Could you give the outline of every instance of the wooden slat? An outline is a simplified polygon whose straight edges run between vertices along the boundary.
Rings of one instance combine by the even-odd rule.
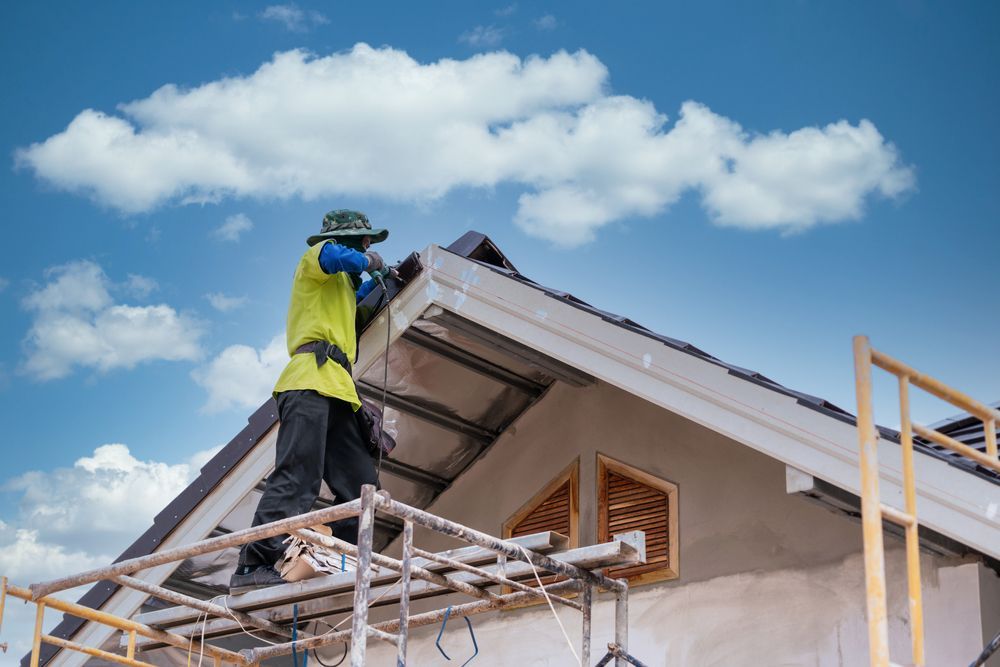
[[[631,486],[618,488],[609,490],[609,498],[619,499],[637,496],[662,496],[666,495],[656,490],[648,487],[636,486],[634,482]]]
[[[662,508],[666,506],[666,498],[662,497],[651,499],[644,499],[621,502],[615,502],[609,505],[609,509],[613,515],[624,510],[632,512],[638,512],[653,508]]]
[[[568,520],[568,512],[560,515],[528,521],[518,525],[512,532],[522,532],[529,527],[533,527],[537,528],[541,526],[560,525],[565,525]],[[541,532],[546,529],[540,529],[533,532]],[[565,535],[565,531],[553,531],[560,532]]]
[[[666,514],[665,509],[657,510],[645,510],[635,514],[628,512],[619,514],[610,519],[609,526],[613,529],[621,525],[630,524],[637,522],[647,522],[652,525],[659,521],[666,522]]]

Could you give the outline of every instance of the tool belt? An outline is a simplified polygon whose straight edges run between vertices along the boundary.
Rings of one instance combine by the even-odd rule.
[[[382,429],[382,412],[368,400],[361,399],[362,407],[354,413],[361,435],[370,455],[374,458],[378,458],[389,455],[396,445],[395,439]],[[322,367],[330,358],[338,364],[352,377],[352,365],[346,354],[335,344],[327,341],[311,341],[300,346],[295,350],[295,354],[314,354],[316,359],[317,367]]]
[[[352,365],[346,354],[335,344],[327,341],[311,341],[300,346],[295,350],[295,354],[311,353],[315,355],[317,367],[322,367],[328,359],[331,359],[339,364],[350,375],[352,375]]]

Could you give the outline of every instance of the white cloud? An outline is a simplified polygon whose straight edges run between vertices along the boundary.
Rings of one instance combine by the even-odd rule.
[[[421,64],[402,51],[359,44],[349,51],[318,58],[301,51],[281,52],[251,75],[222,79],[187,90],[167,84],[147,98],[120,106],[120,117],[85,109],[62,132],[16,152],[16,162],[57,187],[82,193],[125,212],[146,211],[168,203],[209,202],[230,198],[364,196],[419,202],[432,201],[459,187],[522,186],[515,222],[528,233],[569,246],[591,241],[598,229],[613,222],[662,213],[686,191],[696,192],[713,223],[794,233],[816,225],[860,218],[870,196],[895,198],[914,188],[914,172],[869,120],[758,134],[696,102],[685,102],[673,124],[650,101],[608,93],[609,75],[603,63],[585,51],[522,59],[501,51],[466,58]]]
[[[204,296],[215,309],[221,312],[228,312],[244,306],[250,300],[245,296],[236,297],[228,296],[222,293],[209,293]]]
[[[518,7],[517,3],[513,3],[504,7],[494,10],[494,14],[499,17],[508,17],[512,15],[516,12]]]
[[[9,285],[10,283],[9,279],[3,278],[5,277],[0,277],[0,292],[4,291]]]
[[[12,528],[0,521],[0,571],[20,585],[36,582],[59,575],[82,571],[110,563],[115,557],[110,554],[102,554],[92,555],[87,552],[58,544],[40,542],[38,530]]]
[[[315,26],[329,23],[329,19],[321,13],[315,10],[303,10],[293,3],[282,5],[272,5],[267,7],[257,15],[263,20],[278,22],[291,32],[304,32]]]
[[[19,523],[35,531],[46,541],[67,545],[103,556],[109,555],[107,546],[110,541],[118,551],[148,528],[153,517],[186,486],[197,472],[189,462],[174,464],[136,459],[125,444],[107,444],[96,448],[91,456],[79,458],[71,468],[28,472],[6,483],[5,490],[21,493]]]
[[[99,265],[83,259],[46,270],[47,284],[32,291],[23,301],[23,306],[33,314],[33,321],[24,342],[28,354],[23,369],[37,380],[51,380],[69,375],[76,366],[94,368],[103,372],[118,368],[131,368],[140,363],[153,360],[194,360],[200,357],[199,337],[203,334],[198,323],[167,305],[135,306],[114,303],[109,290],[113,286]],[[131,279],[124,286],[149,288],[148,278],[137,281]]]
[[[213,235],[220,240],[234,242],[238,242],[242,234],[253,229],[254,225],[250,218],[243,213],[228,216],[223,224],[214,230]]]
[[[197,475],[200,467],[221,448],[198,452],[186,461],[174,464],[136,459],[124,444],[108,444],[96,448],[92,456],[80,458],[72,467],[29,472],[8,480],[1,487],[5,492],[18,494],[15,516],[0,522],[0,572],[21,586],[108,564],[152,524],[153,517]],[[4,622],[4,633],[11,641],[10,656],[15,660],[29,649],[33,616],[25,606],[8,604]],[[62,592],[56,596],[75,600],[83,590]],[[55,625],[62,615],[49,613],[46,619],[48,628]]]
[[[157,281],[148,277],[136,274],[128,274],[127,279],[123,286],[126,292],[138,298],[143,299],[147,297],[159,287]]]
[[[203,409],[207,414],[234,408],[244,409],[259,407],[270,395],[275,382],[289,360],[283,332],[272,339],[264,348],[259,350],[247,345],[233,345],[226,348],[217,356],[205,365],[192,372],[192,378],[208,392],[208,397]]]
[[[547,14],[540,17],[533,22],[537,29],[547,31],[555,29],[557,27],[558,23],[555,17],[551,14]]]
[[[493,47],[497,46],[502,42],[504,35],[503,29],[492,25],[486,26],[478,25],[470,30],[463,32],[459,37],[459,41],[475,48],[484,47]]]

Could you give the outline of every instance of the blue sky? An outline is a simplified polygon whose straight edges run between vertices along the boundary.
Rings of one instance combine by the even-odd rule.
[[[0,11],[4,28],[0,140],[4,243],[0,244],[0,395],[5,427],[4,478],[0,483],[0,542],[24,560],[52,553],[72,563],[111,554],[62,525],[78,522],[83,510],[55,506],[127,469],[155,481],[144,512],[153,512],[211,449],[228,441],[244,424],[281,360],[280,343],[291,269],[326,209],[356,207],[393,231],[381,252],[391,262],[431,243],[446,244],[470,228],[489,234],[526,275],[780,381],[854,410],[850,335],[866,332],[876,345],[986,401],[1000,400],[1000,316],[993,302],[1000,149],[995,4],[779,2],[475,4],[337,3],[6,3]],[[896,424],[893,386],[884,379],[877,397],[880,422]],[[94,342],[64,344],[60,327],[82,322],[94,330]],[[917,418],[933,422],[953,411],[929,399],[916,402]],[[47,502],[29,489],[63,489]],[[127,525],[102,544],[127,541]],[[267,63],[278,82],[254,74]]]

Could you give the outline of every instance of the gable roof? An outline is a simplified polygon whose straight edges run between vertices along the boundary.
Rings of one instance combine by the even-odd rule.
[[[708,364],[750,388],[763,388],[845,428],[855,425],[853,415],[823,399],[787,388],[759,373],[724,362],[689,343],[652,332],[631,319],[598,309],[566,292],[542,286],[522,275],[496,245],[485,235],[470,231],[445,249],[432,246],[422,259],[413,254],[400,266],[401,279],[389,281],[389,303],[413,301],[412,308],[393,312],[393,324],[408,348],[428,350],[505,388],[503,392],[493,392],[489,411],[476,406],[471,412],[503,412],[500,421],[485,426],[463,414],[463,408],[435,403],[434,386],[423,387],[423,395],[390,392],[387,406],[457,434],[454,452],[460,463],[456,466],[425,460],[421,465],[389,460],[384,471],[432,490],[412,504],[427,505],[484,452],[504,427],[541,397],[554,380],[587,385],[597,374],[661,406],[665,389],[640,391],[633,371],[671,370],[665,367],[687,365],[679,356],[660,364],[652,346],[643,356],[633,351],[618,360],[637,368],[612,368],[602,361],[577,362],[560,356],[559,346],[534,344],[532,335],[521,337],[467,313],[481,291],[495,302],[494,323],[529,320],[542,325],[556,307],[568,307],[586,317],[572,338],[586,351],[589,336],[597,333],[592,315],[613,328],[684,355],[697,364]],[[217,490],[230,473],[264,440],[278,422],[275,402],[269,399],[250,417],[248,425],[203,467],[198,478],[155,517],[153,525],[118,560],[154,552],[204,499]],[[832,438],[843,439],[845,432],[815,434],[816,426],[796,424],[769,424],[772,439],[779,430],[790,441],[771,451],[746,434],[749,424],[743,427],[734,426],[725,434],[787,462],[788,447],[809,439],[793,429],[815,436],[819,447]],[[857,472],[857,462],[841,451],[828,458],[806,456],[796,464],[851,491],[848,479]],[[474,273],[478,267],[497,277],[507,290],[528,289],[543,296],[553,307],[523,308],[523,304],[503,303],[502,295],[487,295],[480,285],[485,276]],[[916,444],[925,457],[938,459],[991,485],[1000,485],[1000,477],[923,443]],[[367,389],[381,384],[381,334],[363,350],[358,363],[362,392],[366,391],[365,378],[378,377]],[[386,299],[375,292],[359,305],[362,334],[380,321]],[[682,396],[674,398],[670,409],[719,430],[718,415],[708,417],[702,406],[687,405]],[[100,609],[119,591],[116,585],[101,582],[86,593],[80,603]],[[86,624],[80,619],[66,617],[51,634],[70,639]],[[897,432],[880,428],[883,443],[899,442]],[[675,385],[686,383],[700,392],[708,388],[690,385],[691,378],[676,372]],[[442,304],[433,317],[421,319],[430,304]],[[774,421],[799,413],[767,411]],[[856,437],[851,428],[845,452],[856,448]],[[47,662],[58,650],[47,645],[42,659]],[[966,422],[958,420],[941,426],[953,431]],[[745,395],[745,401],[762,401],[760,394]],[[981,538],[972,541],[972,547],[984,548]],[[391,539],[392,526],[382,528]],[[453,267],[448,256],[460,260]],[[746,409],[751,421],[759,418]],[[1000,555],[999,545],[989,554]],[[574,319],[568,310],[564,319]],[[836,474],[828,470],[836,463]]]

